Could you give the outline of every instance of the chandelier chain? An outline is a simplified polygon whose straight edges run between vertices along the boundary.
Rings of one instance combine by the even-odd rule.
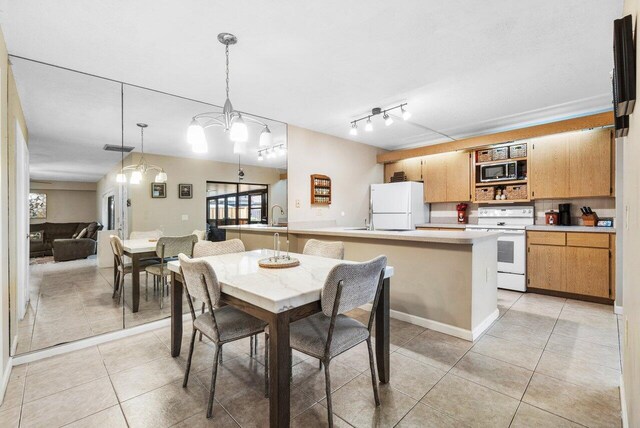
[[[229,99],[229,46],[227,43],[225,48],[226,62],[226,98]]]

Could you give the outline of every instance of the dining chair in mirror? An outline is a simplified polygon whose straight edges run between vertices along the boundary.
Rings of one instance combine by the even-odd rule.
[[[162,238],[163,234],[161,230],[151,230],[147,231],[132,231],[130,234],[129,239],[133,240],[137,239],[141,239],[158,240],[161,236]]]
[[[309,239],[305,245],[303,250],[303,254],[343,260],[344,258],[344,243],[340,241],[322,241],[314,239]]]

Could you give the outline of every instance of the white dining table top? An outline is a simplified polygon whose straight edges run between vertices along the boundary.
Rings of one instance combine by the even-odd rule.
[[[293,253],[289,254],[300,261],[300,265],[292,268],[276,269],[261,268],[258,264],[259,260],[273,255],[273,250],[258,250],[207,257],[201,258],[212,265],[220,282],[222,292],[257,306],[274,313],[278,313],[316,301],[320,300],[320,294],[326,278],[333,267],[340,263],[353,263],[355,262]],[[178,261],[168,262],[169,269],[173,272],[179,273],[180,266]],[[393,277],[394,271],[392,266],[387,266],[385,272],[385,278]]]
[[[123,240],[123,248],[126,252],[133,253],[142,253],[155,251],[157,244],[157,240],[151,241],[147,238],[142,239],[137,239]]]

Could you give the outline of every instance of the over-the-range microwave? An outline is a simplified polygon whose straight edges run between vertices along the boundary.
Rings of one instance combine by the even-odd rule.
[[[509,161],[505,162],[486,165],[481,165],[480,170],[480,181],[483,182],[504,181],[509,180],[516,180],[518,177],[518,166],[516,161]]]

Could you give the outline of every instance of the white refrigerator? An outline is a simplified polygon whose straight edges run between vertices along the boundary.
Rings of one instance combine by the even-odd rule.
[[[423,183],[415,182],[397,182],[399,183],[375,184],[371,184],[371,199],[372,225],[375,230],[410,230],[415,229],[415,225],[425,223],[429,221],[429,205],[423,202]]]

